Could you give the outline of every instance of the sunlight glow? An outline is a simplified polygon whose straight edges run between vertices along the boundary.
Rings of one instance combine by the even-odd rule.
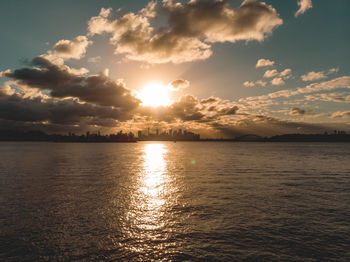
[[[152,107],[165,106],[170,105],[171,101],[170,102],[170,97],[169,90],[168,86],[158,83],[150,83],[143,87],[143,88],[139,94],[138,98],[142,101],[142,105],[145,106],[154,106]]]

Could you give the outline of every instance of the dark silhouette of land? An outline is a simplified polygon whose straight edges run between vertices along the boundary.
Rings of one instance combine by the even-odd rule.
[[[335,130],[334,133],[329,134],[326,132],[323,134],[287,134],[279,135],[268,137],[264,137],[252,134],[245,135],[230,139],[207,139],[204,141],[221,141],[244,142],[350,142],[350,135],[343,131],[339,131]]]
[[[77,135],[73,133],[68,133],[68,135],[54,134],[49,135],[41,131],[27,131],[29,132],[22,131],[0,130],[0,141],[37,141],[60,142],[79,142],[83,143],[92,142],[136,142],[137,140],[132,133],[124,133],[121,131],[115,134],[102,135],[98,132],[97,134],[91,134],[87,131],[85,135]]]
[[[108,143],[126,142],[149,141],[209,141],[238,142],[350,142],[350,135],[343,131],[339,131],[335,130],[334,132],[329,134],[326,132],[323,134],[287,134],[268,137],[264,137],[252,134],[245,135],[229,139],[200,139],[200,135],[195,133],[194,132],[178,130],[160,133],[157,131],[153,134],[148,131],[145,135],[139,130],[137,138],[132,132],[126,133],[122,131],[115,134],[101,135],[100,132],[91,135],[89,131],[85,133],[87,134],[77,135],[73,133],[68,133],[67,135],[57,134],[47,134],[41,131],[29,131],[7,130],[0,130],[0,141],[36,141],[59,142],[74,142],[87,143],[92,142],[97,143],[101,142]]]

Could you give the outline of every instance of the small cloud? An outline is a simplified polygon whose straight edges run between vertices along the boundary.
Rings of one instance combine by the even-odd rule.
[[[308,9],[312,8],[312,1],[310,0],[300,0],[298,3],[299,8],[295,14],[295,17],[299,17],[298,16],[305,13]]]
[[[67,71],[72,74],[79,75],[84,75],[90,72],[89,71],[88,69],[83,67],[78,69],[67,67],[66,66]]]
[[[275,62],[268,59],[260,59],[257,61],[256,68],[269,66],[273,66],[275,63]]]
[[[170,83],[170,84],[173,88],[177,90],[180,89],[186,88],[189,87],[190,83],[190,82],[186,80],[185,80],[180,79],[176,80]]]
[[[0,71],[0,77],[6,77],[6,75],[11,73],[11,71],[12,70],[8,69],[4,71]]]
[[[57,42],[54,46],[54,55],[64,59],[79,59],[83,57],[85,55],[87,46],[93,42],[89,41],[88,41],[87,37],[80,35],[82,36],[78,36],[71,40],[61,40]]]
[[[284,80],[280,77],[276,77],[278,78],[274,78],[271,82],[272,85],[276,86],[280,86],[285,85],[285,84]]]
[[[271,70],[268,70],[265,72],[263,77],[266,78],[270,78],[275,76],[278,75],[278,71],[275,69]]]
[[[291,76],[292,70],[288,68],[289,69],[286,69],[279,73],[276,69],[270,70],[268,70],[265,72],[263,77],[265,78],[269,78],[277,76],[284,79],[289,79]]]
[[[301,76],[301,79],[304,81],[314,81],[326,78],[327,76],[338,72],[339,70],[339,68],[331,68],[327,71],[313,72],[315,71],[313,71]]]
[[[337,73],[339,70],[339,68],[333,68],[329,69],[327,74],[330,75],[330,74]]]
[[[268,84],[264,81],[260,80],[259,80],[255,82],[251,81],[247,81],[242,84],[246,87],[253,87],[257,85],[264,87]]]
[[[101,56],[95,56],[97,57],[92,57],[88,59],[88,62],[92,63],[96,63],[100,61],[101,61]]]
[[[288,68],[289,69],[286,69],[280,73],[280,76],[284,77],[288,77],[288,79],[290,75],[291,77],[291,74],[292,70]]]
[[[306,114],[306,110],[296,107],[294,108],[293,108],[289,111],[289,115],[294,116],[301,116]]]
[[[246,87],[254,87],[255,85],[255,83],[251,81],[247,81],[242,84]]]
[[[310,72],[306,74],[301,76],[302,81],[314,81],[326,78],[326,76],[324,72],[312,72],[314,71]]]
[[[267,83],[261,80],[257,80],[259,81],[256,81],[256,84],[261,86],[264,87],[268,84]]]

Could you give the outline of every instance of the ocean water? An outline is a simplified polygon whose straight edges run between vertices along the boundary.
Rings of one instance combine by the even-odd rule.
[[[21,143],[1,142],[0,150],[0,261],[153,261],[350,261],[350,144],[334,143],[291,143],[145,142],[126,144]]]

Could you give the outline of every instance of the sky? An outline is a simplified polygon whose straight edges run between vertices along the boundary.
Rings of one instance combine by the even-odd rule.
[[[49,133],[94,132],[112,133],[121,130],[135,132],[149,128],[163,131],[180,128],[200,133],[202,137],[232,137],[248,134],[267,136],[288,133],[319,133],[343,130],[350,132],[350,20],[349,16],[350,4],[348,0],[282,0],[182,1],[169,0],[147,1],[90,0],[79,1],[14,0],[3,0],[0,4],[0,128],[28,130],[42,130]]]

